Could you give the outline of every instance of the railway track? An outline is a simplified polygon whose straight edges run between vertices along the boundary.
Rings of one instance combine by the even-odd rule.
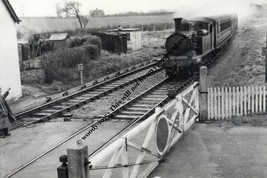
[[[103,82],[99,83],[87,88],[83,88],[83,89],[74,93],[63,97],[54,101],[51,101],[47,103],[16,115],[17,120],[15,123],[16,127],[12,129],[15,129],[24,126],[28,126],[37,123],[49,120],[53,118],[62,116],[63,117],[71,117],[71,114],[63,114],[95,100],[107,95],[112,92],[120,89],[134,82],[143,77],[147,77],[158,72],[163,70],[159,68],[152,71],[154,72],[147,73],[140,75],[146,70],[148,70],[156,64],[154,63],[150,64],[126,73],[107,80]]]
[[[89,159],[102,150],[103,148],[116,139],[123,133],[125,133],[128,129],[132,127],[139,122],[147,118],[154,113],[155,108],[164,105],[178,93],[179,93],[188,86],[194,82],[195,77],[188,77],[182,81],[171,80],[167,78],[161,81],[157,84],[132,99],[118,108],[114,111],[105,116],[113,120],[129,120],[130,122],[128,125],[102,145],[88,156]]]
[[[179,92],[187,86],[194,81],[192,77],[182,82],[171,81],[167,78],[159,82],[155,85],[142,93],[140,95],[136,96],[129,101],[123,104],[118,108],[112,112],[105,116],[108,117],[112,120],[116,119],[117,120],[130,120],[129,124],[115,135],[94,151],[88,156],[89,158],[96,154],[103,148],[122,134],[132,127],[137,123],[145,119],[150,116],[154,112],[154,108],[162,105],[167,102],[171,99],[168,95],[169,90],[174,90],[177,92]],[[72,141],[76,142],[76,140],[72,140],[74,137],[77,138],[77,136],[82,137],[85,131],[89,130],[97,122],[97,120],[92,123],[88,125],[77,131],[70,136],[54,146],[50,149],[37,156],[31,160],[21,166],[17,169],[5,176],[7,178],[14,176],[37,161],[43,158],[53,151],[67,142]]]

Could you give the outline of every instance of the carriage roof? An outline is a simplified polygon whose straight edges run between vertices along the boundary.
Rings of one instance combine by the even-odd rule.
[[[235,15],[222,15],[218,16],[214,16],[200,17],[193,18],[189,21],[195,21],[207,23],[212,23],[225,20],[231,18],[235,17]]]

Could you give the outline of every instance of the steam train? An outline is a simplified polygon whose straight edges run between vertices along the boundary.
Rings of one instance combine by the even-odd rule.
[[[220,15],[222,16],[199,17],[188,20],[181,18],[175,18],[175,32],[170,35],[166,40],[165,46],[167,54],[168,54],[165,60],[163,61],[162,66],[165,69],[166,73],[169,77],[173,77],[185,72],[190,74],[194,73],[198,71],[200,66],[208,63],[213,61],[215,56],[226,46],[233,36],[238,27],[238,20],[237,15]]]

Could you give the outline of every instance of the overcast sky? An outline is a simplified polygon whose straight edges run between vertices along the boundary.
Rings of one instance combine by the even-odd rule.
[[[164,9],[173,9],[173,4],[177,4],[178,1],[185,1],[183,0],[166,0],[152,0],[76,0],[82,3],[82,10],[83,14],[89,14],[89,10],[97,8],[103,9],[106,14],[110,14],[122,12],[133,11],[146,11]],[[65,0],[10,0],[11,3],[19,16],[56,16],[55,9],[55,4],[58,2],[62,2]]]
[[[200,5],[207,4],[212,4],[211,9],[215,10],[219,10],[227,7],[231,7],[231,5],[225,5],[226,2],[233,2],[233,1],[237,2],[234,8],[238,8],[239,5],[247,1],[264,1],[262,0],[75,0],[81,2],[82,6],[82,14],[89,14],[89,10],[97,8],[103,9],[106,14],[110,14],[131,11],[141,12],[139,11],[147,12],[147,11],[163,9],[169,10],[173,10],[177,12],[180,10],[189,9],[194,6],[194,9]],[[16,12],[19,16],[56,16],[55,8],[56,2],[63,2],[66,0],[10,0],[10,1]]]

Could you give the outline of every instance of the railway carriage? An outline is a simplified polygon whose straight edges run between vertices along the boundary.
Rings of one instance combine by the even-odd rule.
[[[171,50],[171,54],[169,54],[162,64],[166,71],[166,74],[171,77],[175,76],[182,71],[189,73],[193,73],[197,71],[200,65],[204,65],[213,60],[216,55],[225,47],[234,34],[237,29],[238,25],[238,20],[236,15],[224,15],[220,16],[199,17],[188,20],[181,18],[175,18],[175,32],[169,36],[166,40],[165,47],[167,52]]]

